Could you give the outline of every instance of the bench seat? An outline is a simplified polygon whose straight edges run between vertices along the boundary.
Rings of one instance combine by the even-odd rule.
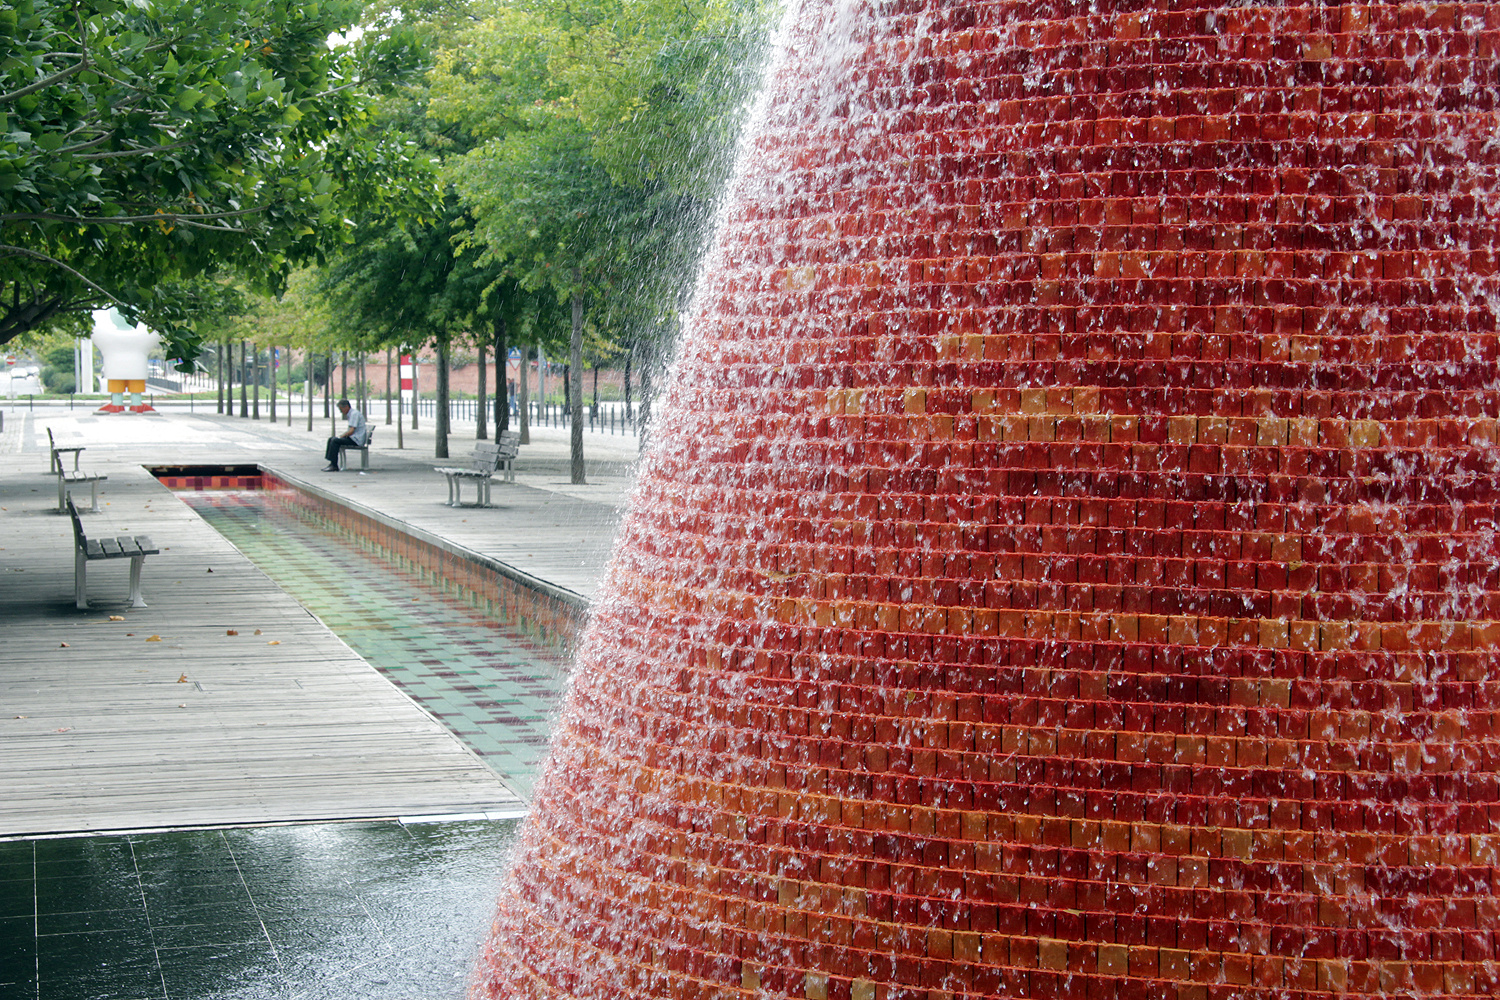
[[[142,565],[146,556],[156,554],[160,551],[147,535],[89,538],[84,534],[78,510],[71,496],[67,496],[64,503],[72,521],[75,547],[75,603],[78,609],[88,609],[87,591],[87,564],[92,561],[116,559],[130,559],[129,592],[132,607],[143,608],[147,606],[142,597],[140,584]]]
[[[58,512],[63,511],[65,497],[71,499],[71,487],[87,484],[91,486],[91,504],[89,509],[90,513],[98,513],[98,483],[107,480],[107,475],[70,470],[60,470],[56,473],[58,478]]]
[[[366,441],[364,445],[352,445],[338,449],[338,465],[341,472],[346,466],[348,453],[356,451],[361,455],[361,471],[369,471],[369,453],[372,445],[375,428],[366,424]]]
[[[49,471],[58,477],[58,504],[56,509],[60,513],[65,510],[64,501],[72,486],[87,484],[91,486],[91,501],[90,512],[98,513],[98,483],[107,480],[107,476],[80,471],[79,466],[80,453],[87,448],[81,446],[73,447],[60,447],[56,445],[52,429],[48,426],[47,431],[49,440],[50,462]],[[71,470],[64,468],[63,456],[70,453],[73,457],[73,466]]]
[[[475,446],[470,467],[436,467],[434,471],[445,476],[449,491],[447,505],[453,507],[463,507],[461,484],[466,481],[475,483],[477,500],[473,506],[490,507],[490,487],[497,471],[503,466],[506,481],[514,481],[513,461],[518,452],[519,435],[513,432],[503,432],[497,442],[478,442]]]

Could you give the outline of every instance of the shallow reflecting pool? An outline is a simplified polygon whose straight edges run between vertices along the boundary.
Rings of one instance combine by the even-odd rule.
[[[493,896],[517,820],[452,820],[444,822],[394,821],[142,834],[0,843],[0,996],[9,1000],[291,1000],[333,998],[436,1000],[462,997],[468,971],[491,914]]]
[[[433,590],[416,574],[407,572],[347,535],[306,521],[262,492],[253,491],[188,492],[177,494],[288,593],[477,752],[513,790],[528,800],[544,759],[551,720],[560,703],[568,662],[564,654],[539,644],[454,597]]]

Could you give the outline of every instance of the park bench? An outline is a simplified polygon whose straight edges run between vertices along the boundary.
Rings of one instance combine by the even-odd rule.
[[[338,456],[338,462],[341,472],[345,467],[348,453],[356,451],[361,455],[361,471],[369,471],[369,450],[373,443],[374,427],[367,425],[366,434],[366,441],[364,445],[352,445],[339,449]]]
[[[137,608],[147,607],[141,595],[140,582],[142,566],[145,556],[159,553],[150,538],[144,535],[91,539],[85,536],[78,511],[72,497],[68,496],[65,504],[71,517],[75,544],[75,603],[80,610],[89,608],[86,593],[87,566],[89,561],[130,558],[129,581],[131,606]]]
[[[63,512],[65,496],[70,494],[72,486],[88,483],[91,487],[91,512],[98,513],[98,483],[107,480],[107,475],[84,472],[79,469],[79,454],[85,447],[58,447],[50,427],[47,430],[49,441],[51,470],[58,478],[58,512]],[[73,469],[64,468],[63,456],[70,453],[73,457]]]
[[[475,444],[470,467],[439,467],[434,470],[446,476],[449,492],[448,505],[455,507],[463,506],[461,483],[465,481],[473,481],[476,485],[477,496],[475,506],[490,507],[490,485],[498,470],[502,470],[506,481],[514,481],[513,462],[518,453],[519,435],[513,432],[503,432],[495,443],[482,441]]]

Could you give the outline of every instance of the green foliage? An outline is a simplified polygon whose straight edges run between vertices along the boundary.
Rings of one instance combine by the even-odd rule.
[[[444,169],[476,219],[469,241],[483,247],[481,263],[497,263],[525,289],[549,289],[563,301],[584,290],[618,322],[655,326],[663,314],[678,308],[689,291],[715,199],[728,175],[735,136],[759,66],[768,7],[708,0],[587,0],[583,4],[544,0],[522,9],[501,8],[440,55],[432,82],[432,115],[467,130],[478,143],[469,151],[445,160]]]
[[[262,347],[277,345],[327,350],[332,344],[328,329],[328,306],[316,292],[316,271],[304,268],[290,273],[283,294],[278,296],[221,283],[217,285],[226,302],[233,301],[234,305],[205,311],[199,314],[198,333],[206,340],[221,343],[232,343],[244,340]]]
[[[116,303],[129,321],[144,320],[169,339],[169,356],[191,358],[197,355],[192,303],[168,282],[234,270],[260,290],[278,293],[295,263],[316,258],[349,235],[346,217],[400,197],[422,199],[421,186],[411,184],[413,149],[366,130],[369,103],[389,78],[411,69],[416,52],[409,38],[390,33],[359,47],[329,48],[326,38],[353,25],[361,12],[358,0],[78,0],[19,0],[0,31],[0,344],[30,329],[71,322],[96,307]]]
[[[74,367],[75,349],[71,344],[53,346],[43,353],[40,379],[47,392],[63,394],[76,392],[76,379]]]

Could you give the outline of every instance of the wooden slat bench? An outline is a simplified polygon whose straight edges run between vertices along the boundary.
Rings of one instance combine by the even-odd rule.
[[[338,462],[340,470],[344,469],[348,460],[346,457],[349,452],[358,452],[361,457],[361,471],[369,471],[369,450],[373,443],[374,427],[366,425],[366,443],[362,446],[356,445],[340,448],[338,452]]]
[[[85,447],[57,447],[51,427],[47,428],[51,460],[51,471],[58,477],[58,512],[63,512],[65,496],[70,495],[72,486],[87,484],[91,485],[91,501],[90,512],[98,513],[98,483],[107,480],[107,475],[84,472],[79,469],[79,454]],[[62,456],[69,453],[73,454],[73,469],[65,469]]]
[[[78,511],[72,497],[67,496],[66,506],[72,520],[75,546],[75,602],[78,609],[89,608],[86,593],[87,566],[89,561],[130,558],[129,583],[131,606],[137,608],[147,607],[141,595],[140,582],[142,566],[145,556],[160,552],[148,536],[141,535],[94,539],[87,538],[84,533]]]
[[[447,504],[454,507],[464,506],[461,499],[462,490],[460,484],[465,481],[473,481],[476,485],[476,507],[490,507],[490,486],[497,471],[503,468],[506,481],[514,481],[513,461],[518,453],[519,435],[512,432],[503,432],[495,443],[481,441],[475,444],[470,467],[437,467],[434,471],[446,476],[449,492]]]

